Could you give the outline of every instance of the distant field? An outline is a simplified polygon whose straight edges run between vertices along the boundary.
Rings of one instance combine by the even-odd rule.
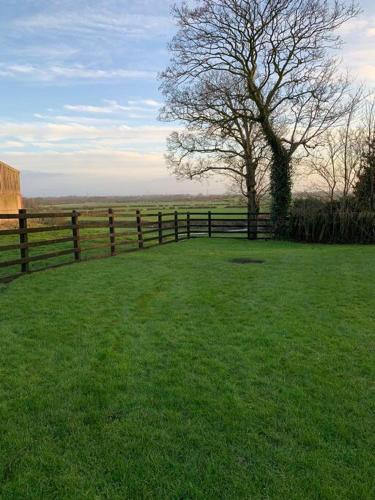
[[[184,498],[363,499],[374,498],[373,415],[375,292],[374,248],[370,246],[332,246],[222,239],[218,240],[200,239],[30,275],[0,287],[0,352],[1,374],[0,399],[0,498],[23,498],[131,498],[180,499]],[[244,265],[231,263],[233,258],[251,258],[265,263]]]
[[[232,197],[219,197],[218,198],[204,197],[196,199],[192,198],[183,199],[179,198],[173,199],[148,199],[141,197],[139,199],[130,201],[117,201],[111,197],[93,201],[88,201],[79,198],[74,201],[67,202],[56,200],[52,203],[42,199],[37,203],[42,207],[46,209],[59,209],[63,210],[80,209],[84,209],[107,208],[111,207],[115,209],[130,210],[142,209],[146,211],[165,210],[181,210],[214,209],[246,208],[246,204],[244,198]]]
[[[93,201],[89,201],[79,198],[73,202],[67,202],[56,200],[52,203],[46,199],[38,201],[38,206],[46,210],[66,210],[79,209],[88,210],[112,208],[116,210],[129,211],[140,209],[145,212],[166,211],[172,210],[189,211],[207,210],[218,211],[226,211],[230,212],[238,210],[246,210],[246,203],[245,199],[241,197],[229,196],[227,197],[223,196],[221,197],[206,197],[182,199],[178,197],[175,199],[162,199],[161,197],[156,199],[149,199],[142,197],[136,200],[128,201],[118,201],[110,197]],[[271,203],[267,200],[263,200],[261,208],[262,211],[269,211]]]

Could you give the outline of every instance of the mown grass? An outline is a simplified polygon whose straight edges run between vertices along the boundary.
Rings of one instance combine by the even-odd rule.
[[[373,498],[373,404],[375,289],[374,247],[303,245],[286,243],[207,239],[176,244],[104,260],[89,262],[27,276],[0,288],[0,498],[172,498],[286,498],[290,499],[321,498]],[[262,265],[240,265],[228,261],[239,256],[266,260]]]

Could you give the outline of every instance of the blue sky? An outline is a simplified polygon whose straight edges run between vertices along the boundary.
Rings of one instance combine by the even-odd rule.
[[[22,170],[23,191],[26,196],[75,194],[82,195],[112,195],[225,192],[226,187],[221,179],[208,183],[178,182],[168,174],[164,161],[165,139],[174,126],[156,121],[161,98],[158,89],[157,73],[164,68],[168,60],[166,46],[175,29],[169,14],[171,1],[163,0],[2,0],[0,23],[0,159]],[[344,39],[343,62],[359,80],[375,88],[375,1],[362,0],[363,14],[342,30]]]

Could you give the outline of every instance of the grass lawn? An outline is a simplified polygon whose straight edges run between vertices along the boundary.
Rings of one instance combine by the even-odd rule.
[[[370,392],[374,378],[375,290],[375,247],[329,246],[205,239],[180,243],[99,261],[93,261],[28,276],[0,288],[0,498],[107,499],[213,499],[264,498],[287,499],[373,499],[374,458],[373,454],[374,395]],[[262,265],[230,264],[229,259],[243,257],[266,260]]]

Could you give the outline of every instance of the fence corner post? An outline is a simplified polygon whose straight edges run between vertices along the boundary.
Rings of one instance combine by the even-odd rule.
[[[174,213],[174,226],[175,238],[175,242],[178,242],[179,240],[179,228],[178,217],[178,213],[176,210]]]
[[[22,261],[21,264],[21,273],[25,273],[29,272],[29,261],[28,234],[27,211],[26,209],[19,209],[18,219],[19,223],[19,231],[20,249],[20,256]]]
[[[162,244],[163,242],[163,229],[162,212],[159,211],[158,214],[158,236],[159,244]]]
[[[252,214],[249,210],[247,213],[247,239],[249,240],[253,240],[257,239],[257,234],[258,218],[256,213]]]
[[[114,212],[112,208],[108,208],[108,220],[109,228],[110,242],[110,246],[111,256],[115,256],[116,254],[115,241],[115,225]]]
[[[138,245],[140,249],[143,249],[144,245],[143,236],[142,225],[142,221],[141,212],[138,208],[136,211],[137,235],[138,233]]]
[[[211,211],[208,211],[208,235],[210,239],[212,236],[212,216]]]
[[[71,219],[72,234],[73,238],[73,242],[74,260],[77,262],[81,260],[80,234],[79,227],[79,214],[80,213],[73,209]]]

